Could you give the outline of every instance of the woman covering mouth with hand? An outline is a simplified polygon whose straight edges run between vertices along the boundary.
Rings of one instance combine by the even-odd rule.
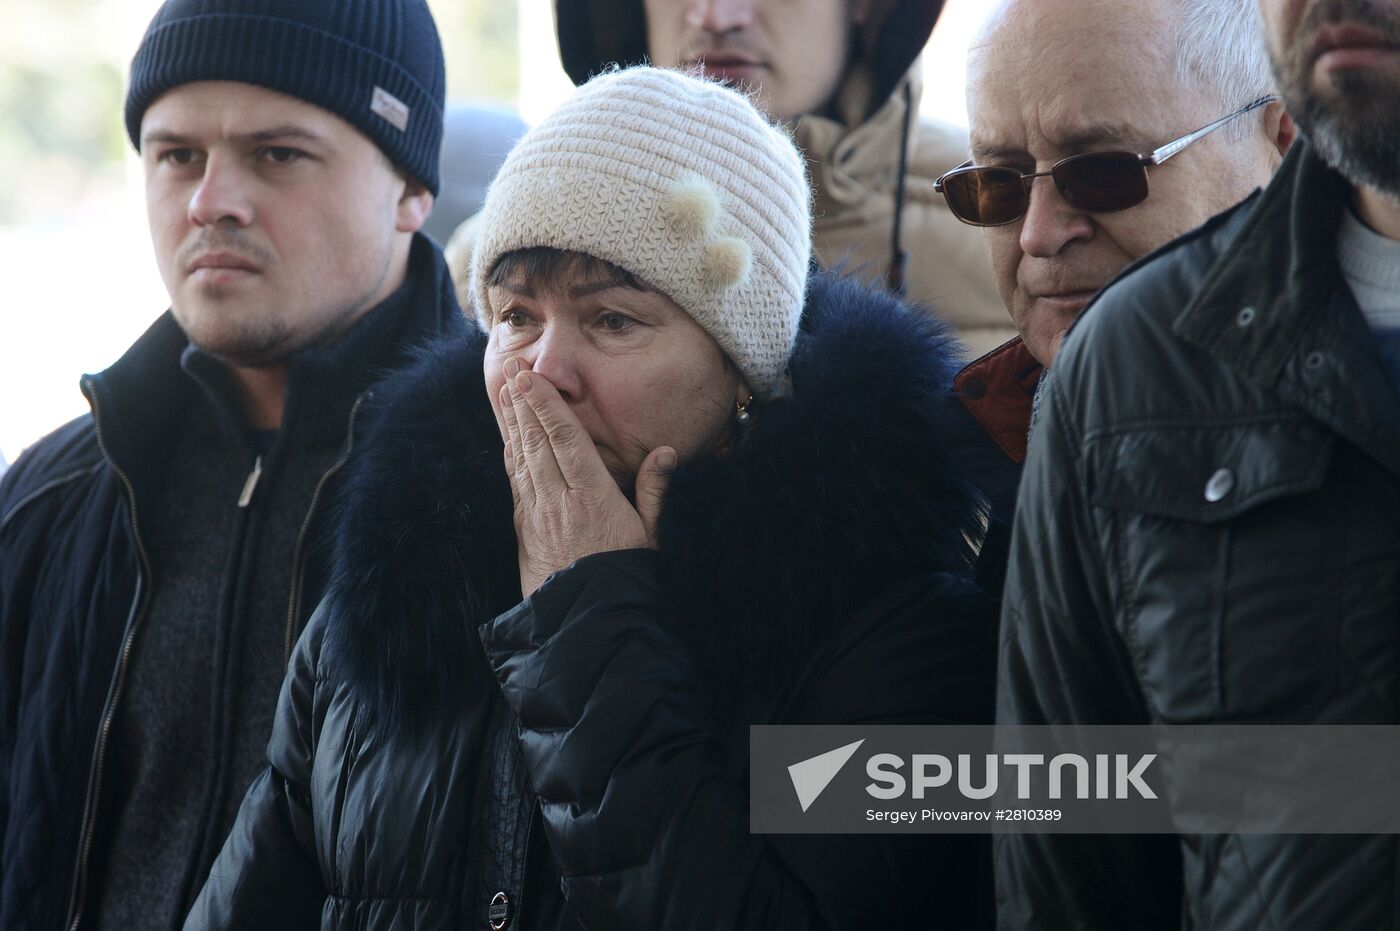
[[[970,835],[762,835],[749,832],[749,725],[990,722],[996,624],[969,578],[981,517],[978,496],[955,472],[937,437],[936,408],[956,368],[955,345],[929,318],[859,284],[809,270],[811,195],[801,157],[788,138],[732,89],[679,73],[639,67],[598,76],[517,144],[490,190],[472,267],[479,333],[458,333],[376,388],[345,475],[333,584],[294,653],[264,774],[256,781],[186,927],[797,928],[980,926],[991,918],[987,841]]]

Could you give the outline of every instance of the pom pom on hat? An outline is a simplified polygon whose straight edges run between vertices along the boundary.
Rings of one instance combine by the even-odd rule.
[[[702,256],[703,279],[707,287],[713,289],[727,289],[743,284],[747,279],[752,265],[752,254],[747,242],[736,237],[725,237],[707,245]]]
[[[690,178],[674,186],[663,201],[662,207],[676,232],[684,239],[697,239],[709,233],[721,211],[718,195],[713,186],[702,178]]]

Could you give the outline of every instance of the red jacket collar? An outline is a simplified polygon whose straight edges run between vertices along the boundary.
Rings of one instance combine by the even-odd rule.
[[[1018,336],[969,364],[956,377],[954,383],[958,395],[974,417],[1012,461],[1021,464],[1026,457],[1033,398],[1036,386],[1044,368],[1032,355]]]

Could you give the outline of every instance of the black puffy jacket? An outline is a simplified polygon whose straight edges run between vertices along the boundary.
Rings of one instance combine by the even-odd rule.
[[[856,284],[814,276],[786,399],[768,402],[751,433],[726,455],[680,467],[667,492],[658,550],[597,553],[558,573],[520,605],[515,541],[499,436],[482,383],[482,341],[443,346],[377,392],[371,437],[352,471],[338,547],[337,580],[296,650],[269,750],[271,766],[254,786],[186,928],[446,928],[450,927],[753,928],[986,927],[991,919],[990,848],[982,836],[753,835],[748,832],[748,723],[980,722],[991,718],[995,624],[968,578],[978,499],[954,473],[931,426],[954,369],[949,342],[929,319]]]
[[[1267,191],[1166,248],[1110,286],[1074,327],[1050,375],[1024,476],[1003,613],[998,710],[1002,723],[1400,723],[1400,400],[1336,264],[1336,232],[1349,188],[1300,142]],[[1021,834],[996,838],[999,923],[1008,928],[1400,929],[1399,837],[1220,835],[1113,837]]]

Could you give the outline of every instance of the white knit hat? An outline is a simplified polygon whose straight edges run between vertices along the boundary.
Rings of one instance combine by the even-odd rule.
[[[541,246],[584,253],[619,266],[664,293],[700,324],[729,356],[760,397],[770,396],[779,384],[797,335],[810,253],[811,191],[803,160],[787,133],[769,123],[747,99],[724,85],[676,71],[639,67],[603,73],[578,89],[566,103],[521,138],[506,159],[487,194],[471,268],[478,323],[490,332],[485,282],[499,257],[513,251]]]

